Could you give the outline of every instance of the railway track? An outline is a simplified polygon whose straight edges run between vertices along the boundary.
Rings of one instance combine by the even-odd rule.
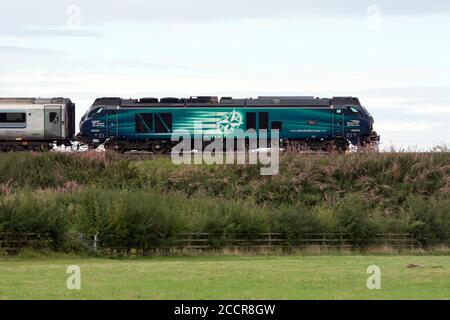
[[[127,152],[120,155],[127,160],[138,161],[151,160],[161,158],[161,157],[166,158],[171,158],[171,153],[161,154],[156,154],[152,152],[132,151],[134,152]],[[318,151],[311,151],[297,152],[295,153],[291,152],[287,152],[281,151],[280,154],[298,154],[296,155],[305,154],[330,154],[330,152]],[[245,155],[248,160],[248,152],[236,152],[235,155]],[[186,154],[189,154],[193,157],[198,153],[192,152]],[[217,153],[226,156],[226,152]]]

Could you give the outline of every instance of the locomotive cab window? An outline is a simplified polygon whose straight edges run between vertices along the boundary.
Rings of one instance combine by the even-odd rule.
[[[360,113],[356,108],[352,107],[348,107],[348,110],[352,111],[350,112],[354,114],[359,114]]]
[[[101,107],[94,109],[89,115],[90,117],[94,116],[98,114],[101,114],[104,109],[103,107]]]
[[[26,113],[0,113],[0,122],[7,123],[25,123],[26,121]]]

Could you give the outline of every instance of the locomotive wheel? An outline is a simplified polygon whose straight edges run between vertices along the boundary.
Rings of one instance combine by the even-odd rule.
[[[348,143],[343,142],[339,141],[332,146],[334,147],[333,150],[334,151],[340,154],[344,154],[347,150],[348,152],[349,147]]]

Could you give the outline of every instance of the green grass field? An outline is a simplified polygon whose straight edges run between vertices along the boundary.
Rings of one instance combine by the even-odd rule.
[[[266,257],[262,256],[248,257],[165,257],[124,260],[118,260],[64,256],[57,258],[11,258],[0,260],[0,299],[450,299],[450,256],[425,256],[419,255],[403,256],[381,255],[335,255],[333,256],[284,256]],[[69,265],[78,265],[81,269],[81,290],[67,290],[66,285],[67,276],[66,270]],[[381,290],[368,290],[366,286],[368,275],[366,271],[369,265],[378,265],[381,269]],[[416,268],[406,268],[410,264],[420,265]]]

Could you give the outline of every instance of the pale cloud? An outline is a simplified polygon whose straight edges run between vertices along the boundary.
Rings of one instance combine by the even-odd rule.
[[[98,32],[95,32],[91,30],[75,30],[64,27],[55,28],[43,27],[29,27],[25,28],[21,27],[5,27],[0,29],[0,36],[17,37],[80,37],[97,37],[102,35]]]
[[[374,4],[382,8],[385,15],[416,15],[439,14],[450,12],[450,2],[443,0],[435,0],[431,3],[418,0],[399,0],[395,1],[387,0],[379,0],[375,3],[370,0],[348,0],[344,1],[326,0],[309,1],[305,0],[229,0],[225,1],[197,0],[193,1],[179,0],[130,0],[126,1],[116,0],[99,0],[95,1],[85,0],[43,0],[39,1],[21,0],[16,0],[3,3],[0,13],[0,25],[43,26],[60,26],[65,24],[69,14],[67,9],[74,5],[80,8],[82,23],[89,25],[108,23],[159,22],[187,22],[196,23],[200,21],[246,19],[261,18],[298,18],[305,17],[326,18],[334,16],[339,17],[365,16],[367,8]]]
[[[418,121],[406,122],[399,120],[401,121],[377,121],[376,126],[377,130],[382,133],[403,132],[407,132],[427,131],[433,128],[439,127],[444,123],[440,122],[420,122]]]
[[[62,52],[60,51],[48,49],[32,48],[28,47],[12,46],[6,46],[0,45],[0,54],[2,58],[4,58],[10,56],[10,57],[25,56],[31,57],[36,56],[45,56],[45,57],[57,55],[62,54]]]
[[[450,136],[450,44],[442,40],[450,37],[450,1],[403,1],[380,0],[375,3],[381,8],[384,23],[374,31],[366,28],[367,8],[374,2],[363,0],[338,1],[266,0],[191,1],[179,0],[112,0],[86,1],[50,0],[34,1],[16,0],[2,3],[0,20],[0,96],[68,96],[76,102],[78,120],[97,96],[119,96],[123,97],[213,95],[243,97],[267,95],[357,96],[375,118],[375,127],[382,137],[383,146],[431,146]],[[79,9],[79,28],[71,28],[73,5]]]
[[[421,106],[415,106],[409,109],[408,112],[415,115],[428,115],[432,114],[436,116],[440,115],[438,114],[445,115],[450,115],[450,103],[446,105],[439,105],[441,106],[435,105],[430,105],[424,104]]]

